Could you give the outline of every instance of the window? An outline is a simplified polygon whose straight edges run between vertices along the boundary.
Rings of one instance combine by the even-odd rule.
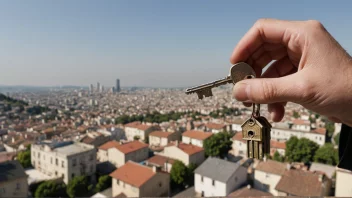
[[[119,180],[117,178],[116,183],[118,186],[119,184]]]
[[[74,175],[76,174],[72,173],[71,178],[72,179],[76,176]]]
[[[57,170],[56,172],[55,170],[55,176],[59,175],[58,174]]]
[[[73,159],[72,164],[74,166],[76,166],[77,162],[77,159]]]
[[[40,153],[38,151],[38,158],[40,158]]]
[[[131,187],[133,192],[137,192],[137,188],[132,186]]]
[[[19,190],[21,185],[19,184],[21,183],[17,183],[16,185],[16,189]]]
[[[320,138],[319,136],[319,140],[322,140],[321,136]]]
[[[58,159],[56,157],[56,164],[58,167]]]
[[[65,175],[63,174],[62,173],[62,178],[65,179]]]
[[[51,156],[51,164],[53,164],[53,158]]]
[[[215,186],[215,180],[212,180],[212,185]]]
[[[35,157],[35,152],[33,150],[33,157]]]
[[[64,161],[62,161],[62,168],[64,168]]]
[[[201,176],[201,182],[203,182],[203,176]]]

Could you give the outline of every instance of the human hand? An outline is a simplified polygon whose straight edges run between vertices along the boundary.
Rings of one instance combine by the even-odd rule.
[[[251,103],[268,104],[268,109],[271,115],[273,121],[278,122],[282,120],[285,111],[284,107],[287,102],[293,102],[299,104],[308,109],[325,116],[335,122],[342,122],[352,127],[352,58],[337,42],[328,32],[320,22],[312,20],[308,21],[287,21],[272,19],[260,19],[254,25],[244,36],[236,46],[230,59],[231,64],[239,62],[245,62],[251,65],[260,78],[244,80],[237,83],[234,87],[233,94],[236,99],[246,104]],[[262,69],[275,59],[275,61],[262,75]]]

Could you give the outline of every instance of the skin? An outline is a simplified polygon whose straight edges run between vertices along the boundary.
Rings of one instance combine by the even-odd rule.
[[[325,116],[335,122],[340,122],[352,127],[352,58],[330,34],[319,21],[312,20],[306,21],[289,21],[273,19],[260,19],[254,25],[244,36],[235,47],[230,59],[231,64],[239,62],[246,62],[252,66],[260,78],[243,80],[235,84],[233,91],[233,95],[235,99],[242,102],[247,106],[253,103],[268,104],[268,109],[271,115],[273,121],[278,122],[282,120],[285,112],[285,103],[292,102],[299,104],[308,109]],[[262,69],[274,60],[274,64],[273,62],[263,75]]]

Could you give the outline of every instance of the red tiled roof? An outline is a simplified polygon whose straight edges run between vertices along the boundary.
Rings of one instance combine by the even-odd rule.
[[[153,126],[149,125],[142,124],[138,121],[135,122],[129,123],[125,125],[125,127],[136,128],[140,130],[143,130],[144,131],[150,128],[151,127]]]
[[[149,163],[161,166],[165,166],[163,165],[167,162],[171,164],[175,163],[174,162],[174,160],[164,156],[156,155],[146,160]]]
[[[201,131],[189,130],[191,131],[186,131],[181,135],[183,136],[193,138],[193,139],[204,140],[208,138],[213,135],[213,134],[209,132],[205,132]]]
[[[326,133],[326,129],[324,128],[318,128],[314,130],[313,131],[313,132],[323,135],[327,134]]]
[[[257,197],[268,196],[272,197],[273,195],[270,193],[258,190],[253,188],[244,187],[242,188],[237,190],[228,195],[227,197]]]
[[[127,162],[127,163],[116,170],[112,173],[109,175],[114,178],[122,181],[136,187],[140,187],[146,182],[152,178],[156,173],[150,168],[130,161]]]
[[[280,142],[272,140],[270,142],[272,148],[285,149],[286,149],[286,143],[284,142]]]
[[[271,160],[266,160],[268,161],[263,161],[259,163],[255,169],[264,172],[279,175],[283,175],[287,167],[288,166],[284,163],[279,162]]]
[[[212,123],[209,123],[205,124],[206,127],[212,129],[222,129],[227,125],[222,124]]]
[[[153,132],[152,132],[148,135],[151,136],[162,137],[166,138],[172,134],[174,133],[168,132],[159,131],[155,131]]]
[[[178,148],[181,149],[181,150],[189,155],[192,155],[199,152],[203,151],[205,150],[201,147],[196,146],[188,144],[180,143],[179,142]]]
[[[246,140],[243,140],[243,136],[242,132],[238,132],[231,138],[234,140],[244,142],[246,143]]]
[[[119,145],[115,147],[117,149],[121,151],[122,153],[127,154],[144,148],[148,147],[148,144],[143,143],[137,140],[130,142]]]
[[[310,125],[310,121],[299,119],[295,119],[294,121],[293,119],[293,124],[298,125]]]
[[[309,196],[322,196],[323,186],[321,181],[319,181],[319,174],[316,174],[308,171],[304,171],[297,169],[292,169],[290,170],[285,172],[275,188],[276,190],[290,194],[296,196],[308,197]]]
[[[107,142],[99,147],[99,149],[103,150],[107,150],[111,148],[116,147],[120,145],[120,143],[116,141],[110,141],[108,142]]]

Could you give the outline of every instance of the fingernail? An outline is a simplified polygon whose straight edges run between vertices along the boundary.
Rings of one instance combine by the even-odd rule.
[[[242,102],[250,102],[249,100],[250,86],[248,84],[244,83],[236,83],[234,87],[234,89],[233,94],[235,99]]]

